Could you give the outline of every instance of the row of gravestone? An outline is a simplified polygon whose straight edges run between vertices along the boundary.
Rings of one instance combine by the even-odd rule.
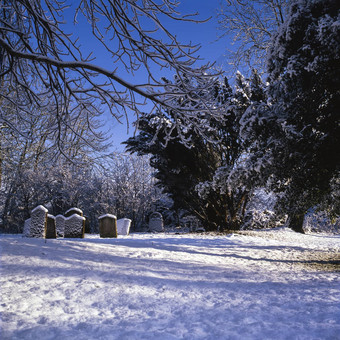
[[[77,208],[71,208],[63,215],[59,215],[55,216],[48,214],[48,210],[44,206],[40,205],[31,211],[31,217],[25,221],[23,233],[25,237],[31,237],[54,238],[60,237],[69,238],[84,238],[85,228],[85,218],[82,211]],[[116,237],[119,235],[128,235],[130,230],[131,220],[126,218],[121,219],[117,221],[116,216],[109,214],[99,216],[99,225],[100,237]]]

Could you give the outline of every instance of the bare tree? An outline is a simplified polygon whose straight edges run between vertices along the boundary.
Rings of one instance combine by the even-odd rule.
[[[284,21],[290,0],[226,0],[218,11],[219,29],[223,32],[220,37],[227,37],[232,40],[234,47],[227,50],[228,63],[233,66],[232,71],[236,71],[239,67],[255,68],[263,72],[266,66],[266,56],[273,34]]]
[[[6,115],[0,125],[0,222],[6,227],[17,219],[11,219],[19,211],[18,217],[27,217],[32,206],[32,202],[38,203],[42,198],[40,184],[49,182],[51,177],[52,183],[54,174],[51,170],[55,168],[61,169],[66,163],[74,172],[75,178],[82,169],[93,166],[99,156],[103,157],[106,146],[105,136],[99,132],[93,130],[98,124],[93,117],[89,123],[86,116],[81,112],[74,111],[67,122],[62,126],[59,147],[55,142],[55,127],[57,123],[53,116],[33,104],[28,107],[29,114],[15,112],[15,106],[1,107]],[[64,195],[63,200],[67,202],[67,195]],[[87,128],[90,123],[92,129]],[[74,194],[74,189],[69,191]]]
[[[138,114],[146,101],[150,101],[156,109],[163,107],[175,110],[187,120],[195,116],[198,107],[202,113],[202,102],[198,99],[192,102],[190,108],[184,108],[179,105],[175,106],[173,98],[185,94],[190,95],[192,88],[190,84],[195,83],[195,92],[200,85],[203,91],[213,80],[214,76],[208,75],[211,64],[195,67],[198,45],[178,43],[177,39],[163,24],[164,20],[185,21],[198,22],[193,15],[183,16],[175,10],[179,1],[167,0],[78,0],[69,5],[63,0],[2,0],[0,4],[0,101],[8,100],[22,110],[26,110],[28,103],[35,102],[41,106],[47,104],[54,104],[53,114],[57,116],[58,128],[66,121],[70,111],[77,109],[86,110],[91,114],[109,110],[118,121],[130,109]],[[65,16],[73,18],[75,28],[78,21],[86,20],[96,40],[112,60],[112,68],[105,68],[95,61],[93,54],[85,55],[80,40],[66,31]],[[193,80],[192,82],[183,81],[165,84],[154,72],[155,68],[170,68],[179,80],[185,76]],[[20,89],[20,96],[12,97],[3,89],[11,86]],[[142,83],[135,84],[130,81],[134,75],[142,73],[146,80]],[[204,103],[206,110],[215,111]]]
[[[149,157],[145,156],[139,156],[121,153],[115,153],[109,161],[110,166],[103,177],[108,190],[102,200],[104,201],[111,197],[111,208],[118,218],[127,217],[132,220],[132,228],[140,228],[146,222],[147,216],[152,210],[152,206],[163,196],[160,191],[155,185],[154,170],[149,164]]]

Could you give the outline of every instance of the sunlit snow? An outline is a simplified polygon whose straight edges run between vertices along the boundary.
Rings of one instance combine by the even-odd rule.
[[[1,289],[1,339],[212,339],[339,339],[340,329],[340,237],[314,234],[302,236],[284,228],[273,231],[249,232],[245,235],[175,234],[133,234],[115,239],[101,239],[96,235],[86,235],[84,239],[64,239],[48,240],[32,238],[24,238],[20,235],[0,235],[1,253],[0,285]]]

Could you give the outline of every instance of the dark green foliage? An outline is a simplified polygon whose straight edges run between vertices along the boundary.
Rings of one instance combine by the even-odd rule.
[[[273,41],[268,58],[269,85],[268,89],[269,105],[260,104],[245,118],[256,117],[257,121],[248,131],[248,136],[258,148],[253,148],[253,158],[262,159],[267,166],[262,178],[269,179],[270,187],[281,193],[278,207],[289,215],[288,221],[294,230],[301,232],[303,219],[299,218],[310,208],[321,204],[331,197],[336,198],[334,184],[339,176],[340,162],[340,50],[339,2],[332,0],[315,0],[311,1],[297,1],[293,3],[286,21],[281,27]],[[338,206],[333,202],[332,207]]]
[[[179,138],[175,137],[175,129],[170,140],[165,146],[163,143],[165,136],[161,131],[158,132],[157,139],[153,141],[158,125],[149,124],[150,121],[161,118],[159,115],[152,114],[141,118],[139,122],[139,128],[140,132],[138,136],[130,138],[125,144],[127,145],[127,150],[131,152],[136,152],[140,155],[151,154],[150,164],[157,170],[154,176],[159,180],[159,185],[163,188],[164,192],[169,193],[174,202],[174,210],[182,208],[197,216],[202,220],[209,221],[213,224],[215,219],[209,212],[210,208],[205,208],[204,204],[196,192],[195,187],[199,182],[210,179],[211,175],[218,164],[219,160],[218,156],[210,144],[206,143],[203,138],[198,135],[191,135],[193,147],[189,148],[184,145]],[[164,119],[168,119],[163,116]]]
[[[128,152],[135,152],[141,155],[150,154],[151,158],[150,164],[156,169],[155,175],[164,191],[170,195],[174,202],[174,209],[182,208],[198,218],[207,230],[214,230],[218,228],[231,230],[240,228],[250,189],[242,185],[230,189],[227,184],[227,177],[235,168],[241,156],[245,151],[243,142],[240,137],[240,118],[250,104],[249,96],[252,92],[244,93],[248,88],[243,78],[239,76],[238,90],[234,93],[225,78],[224,83],[216,83],[211,96],[217,99],[223,113],[223,119],[217,120],[202,113],[201,118],[203,123],[201,130],[197,131],[194,127],[185,127],[185,137],[190,143],[190,148],[182,142],[183,130],[180,135],[176,129],[168,128],[174,125],[177,118],[172,112],[159,112],[141,117],[138,127],[140,132],[136,137],[131,137],[126,143]],[[166,136],[165,130],[172,131],[170,136]],[[255,91],[252,96],[260,96]]]

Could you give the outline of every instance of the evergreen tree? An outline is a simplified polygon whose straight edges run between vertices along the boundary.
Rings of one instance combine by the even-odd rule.
[[[340,157],[340,117],[339,113],[340,101],[339,91],[340,67],[340,48],[339,3],[334,0],[299,0],[292,4],[287,19],[273,39],[268,58],[269,85],[268,90],[268,103],[261,103],[247,112],[243,118],[243,134],[252,143],[252,158],[260,160],[264,164],[262,176],[273,189],[280,192],[279,208],[289,215],[288,223],[294,230],[302,232],[303,217],[308,209],[320,204],[333,195],[334,185],[339,177]]]
[[[139,135],[129,138],[125,143],[129,152],[135,152],[141,155],[151,154],[150,165],[156,169],[155,177],[158,181],[158,185],[162,188],[164,192],[169,194],[174,203],[173,209],[176,211],[180,209],[184,209],[206,223],[207,229],[215,229],[217,225],[212,202],[207,206],[208,201],[203,202],[198,195],[195,189],[196,185],[200,182],[210,178],[219,161],[218,155],[213,149],[212,145],[207,142],[199,135],[188,129],[187,133],[191,134],[190,138],[192,145],[190,148],[184,145],[178,135],[176,129],[172,133],[171,138],[165,145],[164,140],[167,136],[163,131],[157,131],[161,125],[170,125],[171,121],[162,113],[158,112],[157,114],[150,114],[149,116],[141,117],[139,121]],[[157,140],[153,139],[157,132]]]
[[[250,138],[246,139],[242,135],[244,127],[243,117],[255,107],[256,107],[266,99],[264,88],[262,81],[256,70],[253,70],[251,79],[246,79],[239,73],[237,73],[235,90],[230,96],[231,99],[225,108],[227,116],[220,140],[220,146],[224,151],[224,155],[221,160],[221,164],[215,171],[211,180],[200,184],[199,188],[200,193],[203,197],[208,193],[218,195],[226,200],[227,204],[227,212],[225,224],[227,228],[232,230],[239,229],[243,224],[246,211],[247,205],[253,194],[255,189],[262,184],[262,167],[258,160],[251,157],[249,152],[252,147],[259,151],[259,145],[256,143],[251,143]]]
[[[205,126],[204,130],[197,131],[194,126],[187,126],[180,124],[183,129],[180,134],[185,130],[186,141],[190,141],[190,145],[184,145],[177,131],[173,129],[174,121],[179,118],[171,111],[154,113],[140,120],[139,125],[140,134],[126,141],[128,152],[136,152],[142,155],[151,153],[151,164],[157,171],[155,176],[159,180],[159,184],[171,197],[175,203],[175,208],[182,208],[199,218],[207,229],[214,230],[218,228],[231,230],[240,228],[250,193],[249,185],[250,181],[241,183],[237,170],[241,168],[244,163],[245,145],[240,137],[240,119],[257,93],[252,93],[247,81],[239,74],[237,78],[237,89],[234,93],[225,78],[224,83],[217,83],[206,99],[211,101],[215,99],[215,105],[219,106],[223,114],[223,120],[216,120],[203,113],[196,118],[206,122],[199,126]],[[166,143],[164,141],[169,135],[169,131],[173,131]],[[198,96],[207,94],[194,93]],[[229,178],[232,173],[235,178]]]

